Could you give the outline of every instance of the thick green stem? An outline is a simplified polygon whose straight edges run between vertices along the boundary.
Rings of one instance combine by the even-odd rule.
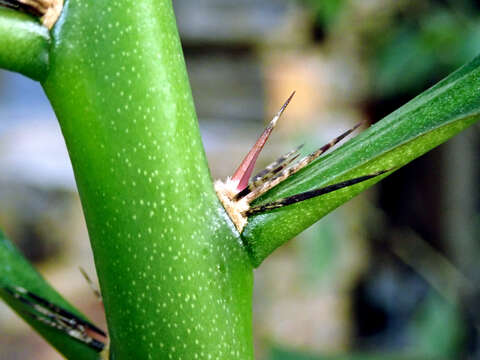
[[[181,47],[170,0],[98,0],[93,3],[87,0],[71,0],[66,3],[61,17],[52,31],[51,68],[43,86],[59,119],[71,158],[83,206],[105,304],[111,340],[112,356],[116,359],[203,359],[253,358],[251,322],[252,266],[238,235],[227,217],[214,192],[202,146]]]
[[[0,230],[0,297],[31,326],[54,347],[63,355],[68,359],[91,360],[99,359],[99,353],[62,332],[47,325],[39,321],[31,315],[31,310],[22,303],[14,298],[5,291],[6,288],[13,289],[17,287],[21,287],[30,291],[38,295],[84,319],[86,318],[54,290],[45,280],[29,263],[13,245],[6,238]]]
[[[48,63],[48,52],[50,41],[48,29],[42,25],[37,20],[30,16],[16,11],[0,7],[0,68],[18,72],[35,80],[40,80],[44,79],[47,73]]]

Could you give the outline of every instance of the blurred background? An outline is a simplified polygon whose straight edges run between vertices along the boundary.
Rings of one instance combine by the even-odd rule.
[[[369,191],[335,211],[273,254],[256,272],[254,303],[254,329],[257,360],[373,359],[480,359],[480,198],[479,191],[480,127],[476,126],[400,170]],[[292,90],[298,92],[261,157],[259,167],[265,164],[303,142],[307,151],[316,148],[362,119],[371,125],[480,53],[480,5],[472,0],[173,0],[178,20],[205,147],[214,179],[230,175],[255,139]],[[0,226],[60,292],[104,328],[103,310],[77,268],[81,266],[95,279],[92,256],[70,164],[55,116],[39,85],[21,76],[2,71],[0,75]],[[59,359],[61,358],[4,305],[0,303],[0,359]]]

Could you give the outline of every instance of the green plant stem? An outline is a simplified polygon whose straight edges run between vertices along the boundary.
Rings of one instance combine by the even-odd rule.
[[[46,76],[48,65],[48,51],[50,43],[50,36],[47,28],[42,25],[34,18],[28,15],[12,10],[0,7],[0,68],[18,72],[35,80],[42,80]]]
[[[22,287],[38,295],[84,319],[87,319],[51,287],[45,280],[29,263],[0,230],[0,297],[31,326],[67,359],[92,360],[99,359],[99,354],[95,351],[87,346],[59,331],[48,326],[32,317],[24,305],[19,301],[14,299],[3,289],[8,288]]]
[[[106,310],[113,359],[253,359],[251,309],[253,274],[252,258],[256,267],[276,248],[381,177],[308,201],[251,217],[241,238],[216,197],[204,155],[180,43],[170,0],[68,0],[51,34],[51,47],[44,37],[30,49],[21,41],[21,47],[45,60],[37,72],[33,55],[4,61],[0,65],[40,79],[58,117],[72,162],[89,232]],[[480,96],[478,92],[479,63],[477,59],[333,153],[315,162],[257,200],[256,204],[305,191],[327,184],[403,165],[467,127],[478,119]],[[0,59],[8,59],[9,45],[18,35],[5,28],[10,40],[0,40]],[[2,12],[0,18],[5,24],[11,14]]]
[[[214,192],[200,137],[183,56],[170,0],[97,0],[94,4],[87,0],[71,0],[66,3],[61,17],[52,31],[51,66],[43,85],[60,122],[72,162],[89,232],[103,296],[111,341],[112,356],[116,359],[134,359],[253,358],[251,324],[252,266],[238,234],[227,217]]]
[[[478,89],[480,82],[480,57],[478,57],[449,76],[332,153],[318,160],[257,200],[255,204],[266,202],[345,180],[373,173],[380,170],[397,169],[442,143],[480,119],[480,93]],[[382,179],[384,175],[363,183],[297,204],[251,217],[242,235],[252,255],[255,266],[259,265],[270,253],[321,218],[360,192]]]

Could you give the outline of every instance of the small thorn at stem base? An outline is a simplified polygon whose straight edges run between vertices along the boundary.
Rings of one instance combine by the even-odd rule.
[[[247,187],[250,178],[253,172],[255,165],[257,159],[260,153],[278,121],[295,94],[294,90],[285,102],[258,139],[257,141],[248,153],[239,166],[232,177],[232,181],[236,183],[237,190],[240,191]]]

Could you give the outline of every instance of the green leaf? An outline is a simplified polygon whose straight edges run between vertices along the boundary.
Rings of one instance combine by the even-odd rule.
[[[69,311],[79,317],[86,320],[86,317],[82,314],[70,304],[49,285],[45,280],[29,263],[0,230],[0,297],[46,340],[64,356],[69,359],[88,360],[99,359],[99,353],[98,353],[84,344],[53,328],[33,318],[26,310],[26,306],[8,294],[4,289],[9,288],[21,287],[26,289]]]
[[[332,153],[316,161],[258,199],[253,205],[267,202],[330,184],[383,170],[401,167],[478,121],[480,110],[480,57],[478,57],[449,76]],[[386,174],[365,182],[316,198],[250,217],[242,236],[250,251],[256,267],[275,249],[351,198],[383,178]]]

